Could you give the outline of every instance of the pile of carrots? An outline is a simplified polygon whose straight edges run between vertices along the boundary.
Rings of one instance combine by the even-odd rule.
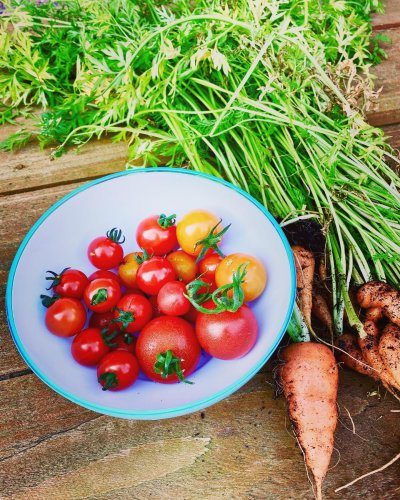
[[[318,338],[311,325],[312,316],[319,319],[333,336],[333,322],[328,302],[315,284],[316,273],[320,281],[324,281],[326,276],[324,265],[317,266],[313,252],[300,246],[292,246],[296,268],[297,286],[297,302],[309,331],[315,335],[316,341],[292,343],[280,352],[281,363],[278,369],[278,382],[286,398],[289,414],[297,440],[303,452],[306,465],[312,473],[315,484],[315,495],[317,499],[322,499],[322,482],[328,470],[334,444],[334,435],[338,417],[336,401],[339,381],[337,360],[350,368],[381,382],[393,394],[397,397],[400,390],[400,292],[388,284],[375,281],[367,282],[357,290],[356,297],[360,316],[363,320],[364,331],[357,336],[351,333],[343,333],[334,343]]]

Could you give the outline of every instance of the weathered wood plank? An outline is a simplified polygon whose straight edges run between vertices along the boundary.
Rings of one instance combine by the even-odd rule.
[[[400,123],[392,125],[383,127],[383,130],[385,134],[388,138],[388,142],[392,147],[396,149],[400,149]]]
[[[400,27],[400,3],[396,0],[387,0],[383,2],[386,10],[381,14],[374,14],[372,21],[373,26],[375,30],[380,30],[384,29],[386,30],[392,28]]]
[[[6,194],[23,191],[45,186],[56,186],[61,184],[91,179],[119,171],[124,170],[128,157],[126,142],[113,143],[109,140],[103,139],[88,144],[78,152],[72,149],[61,157],[54,160],[49,159],[50,150],[39,151],[37,143],[31,143],[22,150],[15,153],[0,153],[0,194]],[[13,127],[9,126],[0,127],[0,136],[6,137]]]
[[[381,126],[394,124],[400,122],[400,86],[399,82],[400,66],[400,28],[382,32],[391,37],[391,43],[382,45],[386,51],[388,57],[379,65],[373,68],[372,71],[377,77],[376,82],[376,89],[383,88],[373,110],[368,114],[368,120],[372,125]]]
[[[312,498],[301,454],[290,431],[283,398],[273,399],[273,388],[265,381],[266,375],[259,374],[239,392],[205,411],[171,420],[150,422],[128,421],[98,415],[79,408],[58,396],[45,386],[33,375],[0,382],[0,405],[4,421],[0,431],[2,498],[30,499],[57,498],[69,499],[92,498],[261,498]],[[325,485],[326,498],[338,498],[333,492],[335,488],[363,473],[383,464],[398,452],[400,429],[397,416],[389,411],[399,407],[390,397],[379,401],[373,393],[376,387],[372,380],[343,370],[341,377],[339,404],[341,420],[336,436],[336,453],[331,464],[339,463],[328,475]],[[341,494],[340,498],[395,498],[399,485],[398,481],[399,467],[395,465],[382,474],[363,480]],[[345,408],[351,413],[356,430],[355,435]]]

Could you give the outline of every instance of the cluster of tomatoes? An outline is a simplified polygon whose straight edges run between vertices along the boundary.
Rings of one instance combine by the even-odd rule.
[[[186,379],[197,367],[202,349],[210,355],[220,359],[233,359],[246,355],[255,344],[258,332],[257,322],[252,310],[244,303],[254,300],[263,292],[266,284],[266,272],[261,262],[255,257],[241,253],[224,256],[218,246],[229,227],[223,228],[221,220],[207,210],[196,210],[186,214],[176,225],[175,215],[167,216],[163,214],[146,218],[137,226],[136,241],[141,250],[124,255],[122,244],[126,240],[117,228],[110,230],[105,236],[97,237],[89,244],[87,254],[90,261],[98,270],[88,277],[81,270],[66,268],[59,274],[49,271],[46,279],[51,281],[52,296],[41,295],[43,305],[47,307],[45,323],[49,331],[60,337],[74,337],[71,346],[72,357],[81,365],[93,367],[97,366],[97,376],[103,390],[120,390],[132,385],[139,375],[139,368],[151,380],[165,383],[182,382],[191,383]],[[86,328],[88,310],[91,314]]]

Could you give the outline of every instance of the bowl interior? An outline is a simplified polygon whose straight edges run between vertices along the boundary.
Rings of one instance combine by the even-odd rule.
[[[262,365],[272,353],[283,334],[292,309],[294,297],[294,276],[292,259],[287,242],[274,221],[255,201],[232,186],[215,179],[188,171],[174,171],[170,169],[147,169],[112,175],[78,189],[49,209],[28,234],[21,246],[10,273],[7,302],[9,321],[13,336],[22,355],[35,372],[54,389],[77,403],[101,412],[130,418],[159,418],[183,414],[206,406],[228,395],[245,383]],[[67,266],[82,269],[87,275],[95,270],[86,257],[87,244],[95,237],[116,226],[121,228],[126,237],[124,248],[126,253],[136,250],[135,229],[140,220],[149,215],[159,213],[176,213],[178,218],[195,208],[205,208],[220,216],[224,224],[233,223],[223,241],[222,249],[225,254],[241,251],[254,255],[261,259],[267,269],[268,279],[266,291],[251,306],[257,317],[259,325],[259,336],[255,347],[241,359],[229,361],[208,359],[190,378],[195,384],[157,384],[142,377],[129,389],[120,392],[100,391],[97,383],[95,369],[80,366],[73,360],[69,350],[71,339],[58,338],[49,333],[44,326],[44,310],[38,298],[45,288],[44,274],[47,269],[60,270]]]

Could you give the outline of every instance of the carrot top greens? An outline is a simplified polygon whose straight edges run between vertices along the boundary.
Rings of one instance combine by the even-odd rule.
[[[371,35],[370,12],[381,7],[377,0],[297,0],[173,1],[169,7],[158,1],[89,0],[37,3],[27,0],[8,0],[0,20],[0,114],[0,122],[12,121],[18,115],[28,116],[39,107],[34,127],[24,128],[1,143],[3,149],[16,149],[36,137],[41,146],[54,145],[53,156],[61,155],[69,145],[79,145],[105,134],[130,143],[128,168],[138,164],[156,166],[159,157],[169,158],[167,165],[185,167],[223,177],[252,194],[286,225],[301,218],[315,218],[325,229],[331,267],[336,331],[341,332],[344,307],[352,324],[362,329],[347,292],[350,280],[360,283],[372,277],[394,283],[400,282],[400,207],[398,161],[386,143],[381,131],[366,124],[363,116],[375,94],[368,69],[384,55],[377,38]],[[397,162],[393,169],[388,166],[387,160]]]

